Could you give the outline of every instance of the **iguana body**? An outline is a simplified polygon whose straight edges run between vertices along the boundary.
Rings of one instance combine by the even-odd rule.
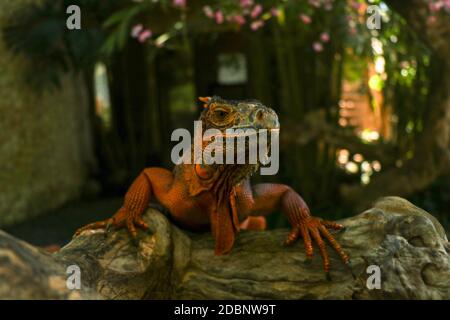
[[[249,178],[258,165],[246,164],[241,165],[219,164],[208,165],[198,164],[178,164],[172,172],[162,168],[148,168],[143,170],[130,187],[125,196],[124,204],[112,218],[90,224],[78,230],[76,235],[87,229],[103,228],[110,224],[117,227],[126,226],[132,236],[136,237],[138,228],[147,229],[148,225],[143,221],[142,216],[151,200],[155,200],[168,209],[173,220],[186,229],[201,230],[210,227],[216,242],[215,255],[227,254],[232,249],[236,233],[239,231],[240,224],[249,217],[266,215],[280,209],[288,219],[292,227],[285,244],[293,244],[299,236],[303,236],[307,257],[312,258],[313,252],[312,241],[317,244],[321,253],[325,272],[329,271],[329,259],[322,236],[326,239],[338,253],[344,262],[348,263],[349,259],[327,228],[338,229],[343,228],[339,224],[311,216],[309,209],[303,199],[289,186],[281,184],[259,184],[251,186]],[[228,128],[279,129],[277,114],[271,109],[256,101],[226,101],[214,96],[213,98],[201,98],[205,103],[205,108],[200,118],[204,129],[215,128],[224,132]]]

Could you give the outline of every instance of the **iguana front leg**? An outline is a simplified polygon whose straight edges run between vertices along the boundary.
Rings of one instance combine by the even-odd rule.
[[[128,190],[125,196],[123,205],[112,218],[97,222],[92,223],[78,229],[74,234],[77,235],[86,230],[104,228],[110,225],[117,227],[121,227],[126,226],[131,235],[136,239],[137,233],[136,227],[146,230],[148,226],[141,217],[147,208],[152,197],[155,197],[158,201],[169,189],[173,180],[173,176],[171,172],[162,168],[145,168],[134,181]]]
[[[328,230],[328,228],[339,230],[344,227],[334,222],[323,220],[319,218],[311,216],[309,209],[304,201],[293,189],[286,185],[280,184],[258,184],[252,187],[247,179],[235,188],[236,205],[240,214],[244,216],[263,215],[269,214],[280,208],[291,224],[292,229],[286,240],[286,244],[290,245],[294,243],[300,235],[303,236],[307,259],[311,259],[313,255],[313,241],[318,245],[323,261],[323,268],[328,275],[330,264],[328,253],[323,238],[325,238],[337,252],[345,264],[349,263],[349,258]]]

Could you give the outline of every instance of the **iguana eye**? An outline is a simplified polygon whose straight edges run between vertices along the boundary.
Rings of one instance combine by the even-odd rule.
[[[219,108],[215,110],[215,116],[216,116],[218,120],[224,120],[229,113],[228,111],[224,109]]]
[[[218,128],[222,128],[229,125],[233,120],[233,109],[227,105],[223,105],[213,104],[210,108],[209,119],[207,120],[210,120],[214,127]]]

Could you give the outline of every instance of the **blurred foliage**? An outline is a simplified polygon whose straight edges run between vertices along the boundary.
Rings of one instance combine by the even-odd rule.
[[[408,200],[427,211],[433,213],[437,216],[439,220],[446,230],[450,231],[450,216],[448,211],[450,207],[450,176],[446,175],[443,175],[436,180],[430,187],[422,191],[408,197]]]
[[[80,70],[92,68],[93,64],[102,58],[99,54],[105,38],[105,33],[102,27],[102,21],[107,18],[109,14],[118,8],[124,2],[119,0],[98,1],[94,0],[64,0],[48,1],[26,6],[9,16],[9,21],[5,21],[2,33],[4,42],[16,53],[27,56],[32,62],[29,72],[24,76],[29,79],[31,85],[42,89],[49,86],[58,85],[61,75],[71,70]],[[68,32],[66,25],[67,16],[66,9],[69,5],[79,5],[82,9],[82,29]]]

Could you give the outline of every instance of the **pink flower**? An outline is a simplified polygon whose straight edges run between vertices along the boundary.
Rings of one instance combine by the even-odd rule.
[[[436,16],[432,15],[433,16],[429,16],[427,19],[427,23],[430,25],[435,23],[437,19]]]
[[[211,7],[209,6],[204,6],[203,9],[204,14],[209,18],[213,18],[214,17],[214,13]]]
[[[318,8],[322,5],[321,4],[320,0],[308,0],[308,3],[312,6],[316,8]]]
[[[327,11],[329,11],[333,9],[333,0],[323,0],[324,8]]]
[[[433,11],[433,13],[438,11],[444,7],[444,2],[442,1],[437,1],[435,2],[430,2],[429,4],[429,8],[432,13]]]
[[[314,51],[316,52],[320,52],[323,51],[323,45],[319,42],[314,42],[312,46]]]
[[[322,32],[324,33],[321,33],[320,37],[321,41],[325,43],[329,41],[330,39],[330,37],[328,33],[326,32]]]
[[[273,6],[270,10],[271,14],[273,17],[276,17],[280,16],[280,10],[278,8],[274,7]]]
[[[173,4],[175,7],[179,7],[182,8],[186,7],[186,0],[173,0]]]
[[[240,0],[240,6],[243,8],[247,8],[253,5],[253,0]]]
[[[260,15],[262,13],[263,9],[261,5],[259,4],[255,6],[251,12],[250,16],[254,19]]]
[[[233,19],[237,24],[241,25],[245,24],[246,20],[245,19],[242,15],[237,15],[233,17]]]
[[[309,15],[304,14],[300,14],[299,18],[300,18],[301,21],[305,24],[310,24],[312,21],[311,17],[307,16]]]
[[[447,10],[450,10],[450,0],[442,0],[444,1],[444,5]]]
[[[146,42],[146,40],[152,36],[152,32],[151,31],[146,29],[147,30],[145,30],[141,33],[139,34],[138,41],[142,43]]]
[[[219,9],[215,14],[215,19],[217,24],[222,24],[224,20],[224,18],[223,14]]]
[[[142,24],[138,24],[136,25],[132,28],[131,35],[133,38],[137,38],[142,30],[143,30],[143,26]]]
[[[354,0],[354,1],[351,2],[351,5],[354,9],[358,10],[360,8],[361,4]]]
[[[264,26],[264,21],[260,20],[256,20],[251,23],[250,28],[254,31],[255,31]]]

